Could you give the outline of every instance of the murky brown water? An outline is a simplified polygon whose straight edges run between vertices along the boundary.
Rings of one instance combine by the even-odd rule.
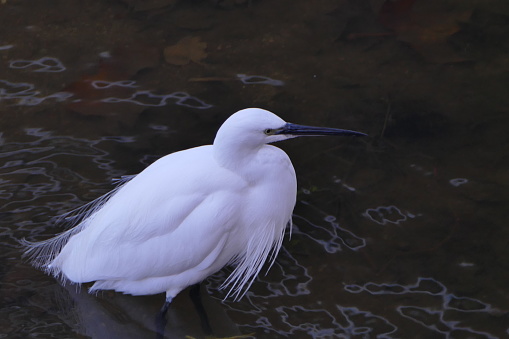
[[[247,107],[265,107],[291,122],[353,129],[370,133],[371,139],[340,140],[333,138],[298,139],[279,144],[291,157],[298,174],[299,190],[292,237],[287,237],[277,261],[267,275],[260,276],[242,301],[222,300],[225,292],[217,289],[229,271],[225,269],[207,280],[205,302],[216,336],[248,334],[258,338],[503,338],[509,336],[509,241],[508,212],[509,157],[509,95],[509,4],[505,1],[417,1],[267,0],[210,2],[163,0],[87,1],[5,0],[0,5],[0,245],[0,338],[150,338],[154,336],[153,319],[165,296],[133,297],[107,292],[94,296],[72,286],[64,286],[22,261],[18,239],[42,240],[62,231],[51,218],[96,198],[111,189],[110,179],[138,172],[163,154],[211,142],[219,125],[234,111]],[[186,292],[179,294],[169,312],[168,337],[202,336],[199,320]]]

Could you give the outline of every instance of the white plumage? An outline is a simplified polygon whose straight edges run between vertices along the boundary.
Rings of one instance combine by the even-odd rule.
[[[281,149],[267,144],[301,135],[363,135],[352,131],[311,127],[289,124],[270,112],[252,107],[233,114],[220,128],[213,144],[189,149],[168,155],[155,162],[135,177],[126,181],[109,194],[86,206],[85,215],[76,226],[54,238],[38,243],[27,243],[27,254],[31,256],[35,264],[50,273],[75,283],[95,282],[89,291],[110,289],[135,295],[157,294],[165,291],[168,302],[187,286],[200,282],[229,263],[235,265],[234,271],[225,282],[235,298],[242,297],[271,253],[273,260],[281,246],[286,225],[290,222],[296,199],[297,184],[294,169],[288,156]]]

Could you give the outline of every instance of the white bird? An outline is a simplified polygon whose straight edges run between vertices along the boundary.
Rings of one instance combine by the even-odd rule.
[[[228,264],[236,267],[223,284],[230,287],[228,294],[238,299],[244,295],[269,256],[273,262],[281,246],[285,228],[290,222],[296,199],[297,185],[295,172],[287,153],[269,143],[301,136],[335,135],[358,136],[366,134],[347,130],[305,126],[288,123],[269,111],[256,108],[249,108],[237,112],[228,118],[218,131],[213,144],[189,149],[170,154],[156,161],[139,174],[126,181],[114,190],[83,208],[79,223],[67,231],[49,240],[32,243],[24,241],[28,247],[26,254],[32,258],[34,265],[53,275],[75,283],[95,282],[88,291],[112,290],[137,296],[166,292],[166,301],[161,312],[166,312],[173,298],[186,287],[198,283]]]

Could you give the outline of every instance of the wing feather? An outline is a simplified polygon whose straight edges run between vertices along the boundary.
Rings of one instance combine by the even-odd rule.
[[[56,276],[62,275],[75,282],[83,282],[112,278],[139,279],[150,276],[177,274],[202,262],[221,239],[226,227],[234,221],[233,211],[245,184],[231,173],[218,166],[212,158],[211,146],[203,146],[182,152],[174,153],[160,159],[142,172],[106,196],[99,199],[101,203],[92,209],[83,211],[88,214],[79,224],[55,238],[38,243],[28,244],[27,254],[35,258],[34,263]],[[196,239],[207,239],[207,244],[193,247],[200,248],[192,253],[190,245]],[[208,175],[225,180],[216,180],[211,184]],[[136,271],[131,269],[133,263],[137,265]],[[200,159],[198,167],[195,159]],[[202,220],[211,220],[207,224]],[[204,172],[203,167],[209,170]]]

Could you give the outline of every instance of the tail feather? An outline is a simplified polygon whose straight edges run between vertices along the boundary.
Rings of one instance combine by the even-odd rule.
[[[98,198],[76,209],[61,215],[56,219],[55,223],[64,225],[69,229],[52,238],[46,240],[35,242],[29,241],[24,238],[18,241],[25,248],[23,257],[27,257],[29,262],[35,267],[44,271],[56,277],[63,278],[61,268],[57,265],[52,264],[57,256],[68,242],[72,236],[84,230],[91,222],[95,213],[104,206],[105,203],[125,184],[135,176],[125,176],[116,180],[117,186],[113,190]]]

